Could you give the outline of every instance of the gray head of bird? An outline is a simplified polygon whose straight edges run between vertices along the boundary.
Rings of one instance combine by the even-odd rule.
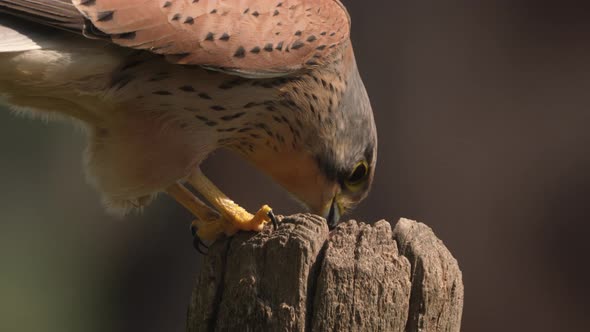
[[[377,134],[370,102],[366,90],[355,64],[348,80],[347,88],[343,95],[339,108],[334,115],[336,121],[330,122],[332,126],[331,130],[327,130],[328,135],[319,135],[319,141],[310,145],[315,146],[313,151],[323,184],[320,188],[325,192],[319,203],[307,203],[313,211],[325,217],[330,227],[335,227],[344,213],[350,210],[367,196],[372,186],[377,157]]]
[[[292,194],[312,212],[325,217],[331,229],[337,225],[341,216],[355,206],[368,195],[373,181],[377,155],[377,134],[371,106],[366,90],[354,62],[348,77],[346,86],[336,110],[332,113],[330,121],[321,121],[309,120],[305,125],[313,128],[304,139],[303,149],[282,153],[278,153],[273,157],[254,160],[254,164],[266,172]]]

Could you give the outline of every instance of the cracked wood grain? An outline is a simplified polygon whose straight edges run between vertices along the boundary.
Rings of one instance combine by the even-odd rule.
[[[463,288],[461,272],[456,261],[444,245],[426,225],[406,219],[400,220],[393,230],[388,222],[380,221],[372,225],[350,221],[343,223],[330,233],[323,218],[307,214],[302,214],[282,218],[279,230],[268,228],[260,233],[241,233],[231,238],[216,242],[210,249],[196,282],[188,312],[187,331],[451,331],[459,331],[463,302]]]

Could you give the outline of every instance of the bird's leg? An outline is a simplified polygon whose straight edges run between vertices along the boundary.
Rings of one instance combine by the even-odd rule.
[[[166,192],[174,198],[178,202],[186,208],[198,218],[192,223],[191,228],[197,230],[196,234],[200,239],[209,240],[215,240],[224,230],[222,226],[220,214],[204,203],[184,186],[180,183],[175,183],[166,189]]]
[[[223,218],[221,222],[223,231],[226,235],[234,235],[238,230],[257,231],[261,231],[266,223],[271,221],[272,209],[267,205],[262,206],[256,214],[252,215],[243,208],[231,200],[216,187],[208,178],[204,176],[200,169],[196,169],[190,176],[188,180],[191,185],[199,192],[222,214]]]

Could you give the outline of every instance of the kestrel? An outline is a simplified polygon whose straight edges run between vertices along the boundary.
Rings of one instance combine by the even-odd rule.
[[[147,205],[158,192],[167,192],[195,215],[199,237],[211,240],[222,234],[232,235],[239,230],[261,230],[270,219],[271,211],[265,204],[254,216],[232,201],[201,173],[199,166],[208,155],[220,147],[235,151],[284,187],[313,212],[324,216],[333,228],[342,214],[366,197],[372,182],[377,155],[377,135],[370,102],[358,71],[350,39],[350,18],[344,6],[337,0],[0,0],[0,92],[4,101],[18,111],[49,118],[69,118],[80,124],[89,135],[84,165],[90,181],[102,195],[109,210],[123,212]],[[211,204],[212,208],[198,198],[185,186],[187,182]]]

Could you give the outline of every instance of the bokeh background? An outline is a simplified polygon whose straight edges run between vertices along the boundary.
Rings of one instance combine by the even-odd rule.
[[[393,223],[400,217],[414,218],[431,226],[460,262],[465,285],[464,331],[580,331],[588,328],[590,228],[590,130],[590,3],[570,1],[350,1],[345,1],[353,20],[353,38],[360,69],[372,100],[379,131],[379,163],[373,192],[351,217],[369,222],[385,218]],[[3,108],[0,113],[0,331],[182,331],[189,295],[201,258],[192,248],[189,230],[190,215],[165,196],[143,213],[120,220],[105,215],[96,193],[85,183],[80,161],[85,136],[68,124],[48,124],[12,116]],[[299,210],[278,187],[236,158],[223,152],[213,155],[203,170],[237,201],[252,209],[267,202],[284,214]]]

